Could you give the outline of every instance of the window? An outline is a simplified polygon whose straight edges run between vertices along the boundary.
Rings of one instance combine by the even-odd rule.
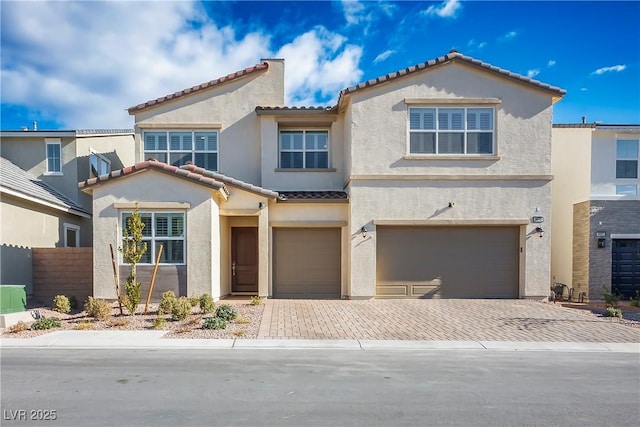
[[[61,143],[59,139],[45,139],[46,147],[46,174],[62,174]]]
[[[490,108],[409,108],[409,153],[414,154],[454,154],[489,155],[494,153],[494,110]]]
[[[76,225],[65,223],[63,223],[64,241],[64,247],[79,247],[79,241],[80,227]]]
[[[616,195],[636,196],[637,194],[637,186],[635,185],[616,185]]]
[[[638,140],[616,140],[616,178],[625,178],[638,179]]]
[[[89,157],[90,159],[90,177],[93,178],[103,175],[109,174],[111,171],[111,165],[109,160],[105,157],[97,153],[91,152]]]
[[[184,213],[154,212],[140,212],[141,218],[145,226],[143,230],[143,241],[147,243],[147,250],[140,262],[142,264],[154,264],[161,244],[163,246],[163,250],[160,260],[161,264],[185,264],[185,246]],[[123,239],[126,225],[128,220],[132,214],[131,212],[126,212],[122,214],[121,226]]]
[[[208,170],[214,171],[218,171],[218,131],[164,131],[160,132],[143,132],[144,146],[144,158],[153,157],[159,161],[171,164],[177,166],[181,166],[189,162]]]
[[[329,142],[328,131],[316,130],[287,130],[280,132],[280,141],[279,145],[280,157],[280,168],[319,169],[327,169],[329,166]]]

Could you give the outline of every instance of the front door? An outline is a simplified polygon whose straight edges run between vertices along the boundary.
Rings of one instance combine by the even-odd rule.
[[[232,289],[232,293],[251,293],[257,295],[258,291],[258,229],[255,227],[232,227],[232,245],[231,249],[232,255],[231,259]]]

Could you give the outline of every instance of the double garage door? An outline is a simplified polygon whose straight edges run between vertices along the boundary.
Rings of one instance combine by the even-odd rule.
[[[377,278],[376,297],[403,298],[518,298],[519,292],[519,227],[488,227],[482,226],[448,227],[387,227],[377,226],[377,235],[376,274]]]
[[[341,264],[340,238],[341,232],[340,228],[273,228],[273,295],[277,298],[340,298]]]

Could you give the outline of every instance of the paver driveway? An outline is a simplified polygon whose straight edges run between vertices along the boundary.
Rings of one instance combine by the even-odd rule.
[[[586,342],[640,342],[640,328],[622,324],[616,319],[602,318],[587,312],[565,308],[559,305],[525,300],[371,300],[362,301],[340,300],[282,300],[275,299],[266,301],[258,338],[343,339],[454,340]]]

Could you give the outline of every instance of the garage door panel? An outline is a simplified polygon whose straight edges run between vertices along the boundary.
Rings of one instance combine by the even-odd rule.
[[[377,283],[376,296],[382,297],[433,298],[514,298],[518,296],[519,232],[518,227],[377,227]]]
[[[276,297],[285,297],[340,298],[340,229],[314,228],[310,229],[290,228],[276,228],[274,232],[274,259],[273,292]]]

